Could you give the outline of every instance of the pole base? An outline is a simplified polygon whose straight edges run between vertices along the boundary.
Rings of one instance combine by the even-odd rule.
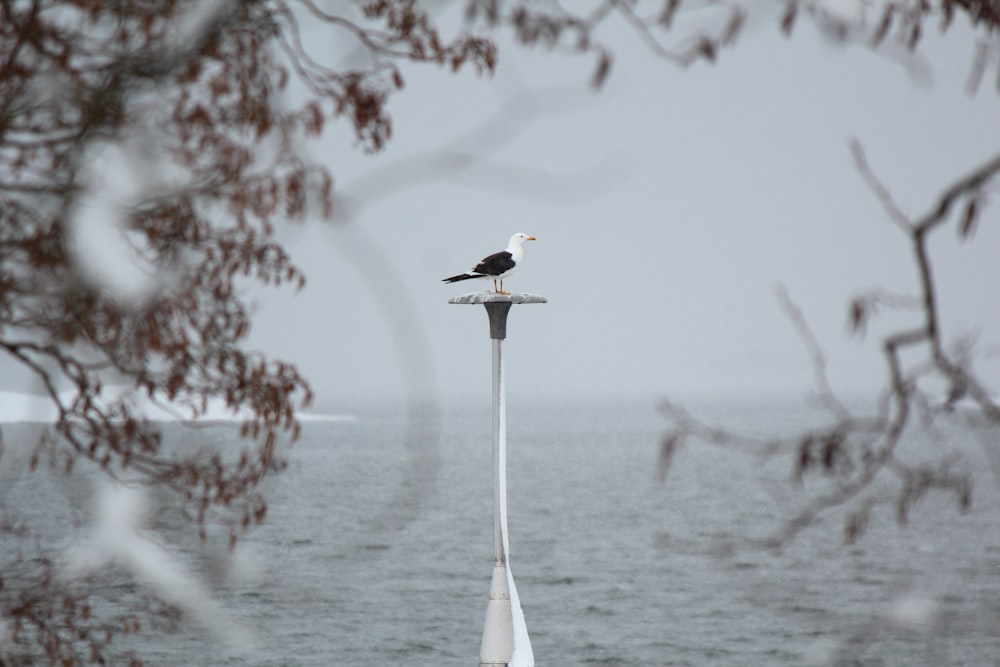
[[[480,655],[480,667],[509,664],[513,653],[513,619],[505,564],[497,561],[494,565]]]

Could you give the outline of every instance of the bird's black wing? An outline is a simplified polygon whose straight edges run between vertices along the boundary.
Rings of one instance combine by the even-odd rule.
[[[512,254],[507,251],[501,251],[488,256],[478,263],[472,270],[472,272],[484,275],[493,276],[500,275],[514,268],[515,264]]]

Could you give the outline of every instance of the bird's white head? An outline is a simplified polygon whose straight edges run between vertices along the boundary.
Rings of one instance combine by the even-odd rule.
[[[519,245],[523,245],[527,241],[537,240],[534,236],[530,236],[526,234],[520,232],[513,235],[510,240],[509,244],[510,246]]]

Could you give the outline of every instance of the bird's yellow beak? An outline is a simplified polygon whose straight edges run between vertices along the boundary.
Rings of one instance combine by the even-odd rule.
[[[528,236],[527,239],[528,240],[530,241],[537,240],[536,237],[532,236]]]

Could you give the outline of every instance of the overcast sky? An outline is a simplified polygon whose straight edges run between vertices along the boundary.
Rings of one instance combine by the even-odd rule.
[[[453,400],[489,394],[490,356],[486,314],[481,306],[448,305],[448,297],[488,287],[483,281],[443,285],[441,278],[466,270],[518,231],[534,235],[518,273],[504,284],[510,290],[544,295],[550,303],[513,307],[505,345],[509,395],[528,399],[614,396],[683,398],[721,393],[805,393],[812,385],[808,355],[774,295],[780,283],[801,308],[828,355],[831,381],[846,392],[877,386],[883,376],[874,327],[865,340],[847,335],[846,314],[850,297],[873,286],[912,292],[916,277],[908,245],[857,174],[847,145],[852,136],[861,141],[874,168],[906,211],[918,215],[929,208],[943,187],[996,152],[998,95],[988,82],[975,98],[963,92],[974,51],[968,31],[927,35],[922,49],[928,59],[909,65],[858,46],[834,45],[805,21],[786,40],[771,16],[756,20],[719,62],[681,70],[650,55],[621,25],[603,37],[614,48],[615,66],[604,90],[596,94],[587,86],[592,61],[523,50],[501,40],[500,65],[493,80],[428,68],[406,70],[407,87],[391,101],[395,132],[388,150],[374,157],[353,152],[344,127],[310,151],[331,166],[350,221],[342,233],[319,221],[285,233],[294,255],[309,275],[308,288],[293,299],[286,293],[263,296],[253,342],[299,363],[316,387],[320,406],[335,407],[359,397],[399,397],[409,390]],[[983,354],[997,338],[1000,237],[995,209],[984,218],[972,244],[956,244],[953,230],[943,230],[934,245],[949,335],[976,334]],[[454,168],[456,154],[479,156],[461,169]]]
[[[511,400],[625,396],[648,401],[746,393],[804,395],[812,385],[809,356],[774,296],[779,283],[800,307],[826,352],[833,386],[848,392],[876,387],[883,376],[875,326],[865,340],[847,335],[846,314],[850,297],[875,285],[908,293],[916,286],[910,249],[854,168],[847,142],[855,136],[904,211],[919,215],[930,207],[942,188],[998,151],[1000,96],[992,86],[993,71],[975,98],[963,91],[974,53],[970,31],[957,27],[945,39],[931,30],[921,43],[926,59],[905,64],[888,47],[876,55],[866,48],[833,43],[803,20],[789,39],[780,34],[777,14],[754,16],[733,50],[723,51],[719,62],[682,69],[654,57],[625,26],[610,24],[599,36],[615,52],[612,74],[599,94],[588,87],[594,60],[523,49],[500,37],[500,66],[492,79],[430,67],[406,67],[406,87],[391,99],[394,135],[386,151],[373,157],[356,150],[347,123],[330,124],[325,139],[303,148],[335,174],[337,223],[317,219],[282,228],[281,236],[310,281],[302,293],[269,290],[256,296],[258,311],[250,346],[297,363],[316,389],[318,408],[341,411],[357,400],[429,396],[448,402],[489,396],[490,348],[486,315],[482,306],[448,305],[448,297],[490,287],[486,282],[441,283],[498,249],[518,230],[534,235],[518,273],[504,283],[509,290],[544,295],[550,303],[513,307],[505,349]],[[957,244],[953,229],[943,230],[933,245],[948,336],[975,335],[994,389],[1000,384],[996,349],[1000,328],[995,288],[1000,282],[1000,228],[995,207],[982,220],[973,243]],[[313,32],[319,60],[339,56],[328,33]]]

